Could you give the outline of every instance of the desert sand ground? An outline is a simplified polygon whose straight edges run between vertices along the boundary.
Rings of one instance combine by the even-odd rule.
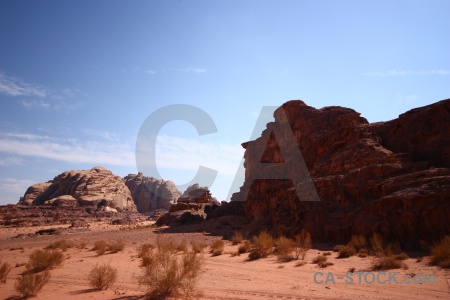
[[[358,283],[358,275],[354,274],[354,284],[346,284],[344,280],[337,277],[345,275],[349,268],[356,268],[356,272],[361,271],[370,271],[371,258],[352,257],[344,259],[336,259],[337,253],[332,253],[328,260],[334,264],[323,269],[311,263],[312,259],[320,253],[333,247],[329,245],[314,245],[305,258],[306,264],[296,268],[296,261],[281,263],[273,256],[255,261],[247,261],[247,254],[232,257],[230,254],[238,248],[226,240],[225,254],[212,257],[205,248],[204,253],[206,261],[199,285],[204,294],[203,299],[403,299],[450,299],[450,271],[427,265],[428,258],[424,257],[419,263],[416,258],[406,259],[408,269],[389,270],[389,272],[398,272],[397,279],[401,283],[405,274],[436,275],[436,284],[379,284]],[[5,283],[0,285],[0,299],[20,299],[20,295],[14,290],[14,281],[25,268],[22,264],[26,263],[31,252],[36,249],[41,249],[54,241],[62,239],[71,239],[76,245],[87,244],[83,249],[71,248],[64,252],[65,261],[62,266],[51,270],[51,280],[34,299],[97,299],[144,299],[146,288],[138,284],[136,278],[141,272],[140,261],[136,254],[136,247],[142,243],[154,241],[158,230],[149,226],[115,226],[102,223],[93,223],[89,228],[67,229],[59,235],[14,237],[20,234],[33,233],[40,229],[60,227],[68,228],[68,225],[24,228],[0,228],[0,260],[9,262],[13,267]],[[110,262],[113,267],[118,268],[118,280],[111,289],[104,291],[95,291],[90,288],[86,278],[92,266],[99,262]],[[185,227],[161,229],[171,238],[188,241],[192,240],[208,243],[222,237],[198,229],[194,230],[200,232],[182,232],[193,230],[189,226]],[[121,240],[127,244],[122,252],[99,256],[90,250],[96,240]],[[324,276],[316,276],[316,280],[325,280],[328,272],[332,272],[335,282],[316,284],[313,277],[316,272],[322,272]],[[221,228],[220,221],[214,221],[202,226]]]

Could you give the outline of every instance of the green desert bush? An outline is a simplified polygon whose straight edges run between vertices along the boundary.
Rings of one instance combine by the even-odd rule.
[[[210,248],[211,248],[210,252],[212,253],[212,256],[218,256],[222,254],[224,250],[224,241],[222,240],[215,240],[211,243]]]
[[[117,269],[110,266],[110,263],[105,263],[101,264],[97,264],[91,269],[89,274],[88,279],[90,286],[97,290],[105,290],[112,286],[115,282],[117,278]]]
[[[15,290],[21,294],[25,298],[37,295],[37,294],[50,279],[50,273],[47,269],[46,271],[36,274],[25,274],[20,276],[16,281],[14,286]]]
[[[36,273],[62,265],[64,257],[62,253],[56,250],[47,250],[49,249],[39,250],[39,249],[32,252],[29,257],[29,260],[26,266],[28,273]]]
[[[60,240],[53,242],[46,247],[45,249],[59,249],[65,252],[68,249],[74,247],[74,243],[72,241],[65,239],[61,239],[63,240]]]
[[[197,296],[199,292],[197,288],[199,277],[204,264],[204,259],[202,255],[194,252],[185,253],[181,255],[176,255],[169,243],[165,237],[160,237],[159,245],[154,249],[149,251],[149,262],[144,268],[143,274],[139,278],[139,283],[148,287],[147,297],[150,299],[165,299],[168,297],[184,296],[186,298]]]
[[[311,236],[309,232],[303,229],[302,229],[300,233],[295,236],[293,247],[294,247],[294,257],[297,261],[300,257],[303,260],[305,258],[307,251],[311,249],[312,245],[311,238]]]
[[[339,252],[338,258],[347,258],[356,254],[356,249],[352,246],[343,246],[339,251]]]
[[[431,247],[431,264],[443,267],[444,268],[450,268],[450,236],[445,236],[440,242]]]
[[[231,236],[231,241],[232,245],[236,245],[242,242],[243,240],[243,236],[241,232],[235,231],[232,237]]]
[[[2,262],[0,259],[0,283],[5,283],[8,275],[11,269],[12,268],[10,264],[6,262]]]

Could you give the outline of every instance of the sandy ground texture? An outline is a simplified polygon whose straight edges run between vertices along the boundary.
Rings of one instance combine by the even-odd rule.
[[[370,273],[371,258],[352,257],[338,260],[336,252],[331,254],[327,260],[334,264],[323,269],[310,262],[314,257],[333,247],[329,245],[316,245],[307,253],[304,266],[297,266],[298,260],[280,264],[274,255],[255,261],[247,261],[248,253],[237,256],[229,255],[238,249],[227,240],[224,255],[212,257],[207,248],[203,251],[206,261],[199,285],[204,294],[202,299],[403,299],[450,299],[450,271],[428,265],[428,256],[418,262],[416,258],[410,258],[405,261],[409,269],[388,270],[385,274],[377,272]],[[50,227],[14,228],[0,228],[0,260],[9,262],[13,267],[7,278],[6,283],[0,283],[0,299],[21,299],[19,293],[14,290],[14,282],[25,269],[24,265],[33,250],[42,248],[57,240],[68,239],[74,242],[77,247],[70,248],[64,252],[65,259],[62,266],[51,270],[51,279],[34,299],[144,299],[146,288],[138,284],[136,278],[142,271],[136,249],[143,242],[154,242],[157,230],[146,224],[139,226],[115,226],[102,223],[94,223],[88,228],[80,228],[68,229],[68,226],[54,226],[64,228],[59,235],[33,236],[33,232]],[[92,267],[99,262],[108,262],[118,270],[118,280],[111,289],[104,291],[93,291],[87,282],[87,275]],[[222,237],[204,231],[194,232],[182,227],[163,230],[167,236],[176,240],[196,241],[210,244],[214,240]],[[98,256],[91,250],[96,240],[122,240],[126,245],[122,252]],[[411,284],[403,282],[405,275],[434,275],[437,281],[432,284],[418,281],[425,281],[425,277],[416,277],[408,280]],[[211,223],[206,226],[221,228],[220,224]],[[350,268],[355,268],[355,273],[347,273]],[[398,273],[393,277],[388,281],[394,272]],[[350,285],[350,275],[353,281]]]

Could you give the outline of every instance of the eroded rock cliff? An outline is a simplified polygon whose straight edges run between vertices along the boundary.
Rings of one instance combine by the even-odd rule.
[[[24,195],[18,203],[18,205],[30,205],[34,206],[41,205],[78,207],[107,207],[119,210],[124,210],[135,211],[136,207],[134,203],[129,190],[120,177],[115,175],[110,171],[102,167],[95,167],[90,170],[77,170],[67,171],[57,176],[52,180],[46,183],[39,183],[28,188]]]
[[[242,144],[246,148],[245,157],[246,179],[240,192],[233,195],[232,201],[242,201],[247,215],[254,219],[271,225],[277,234],[294,234],[302,228],[309,230],[316,239],[346,243],[353,233],[368,235],[377,231],[387,239],[399,241],[402,245],[413,246],[422,241],[433,241],[450,232],[450,133],[450,99],[406,112],[393,121],[369,124],[359,113],[349,108],[338,107],[312,108],[300,100],[288,101],[274,112],[275,122],[269,123],[259,139]],[[269,176],[273,172],[273,166],[261,167],[260,163],[283,163],[281,170],[289,179],[304,175],[292,159],[283,157],[279,143],[297,143],[301,152],[320,201],[301,201],[298,197],[292,180],[264,179],[250,180],[255,171]],[[275,135],[273,130],[283,122],[283,111],[294,135],[286,133]],[[256,149],[264,149],[262,157],[256,154]],[[248,195],[244,196],[247,189]]]
[[[169,210],[171,206],[181,195],[174,182],[171,181],[159,180],[153,177],[145,176],[141,173],[136,174],[130,174],[124,178],[124,182],[131,192],[131,194],[139,212],[142,213],[148,213],[158,209]]]

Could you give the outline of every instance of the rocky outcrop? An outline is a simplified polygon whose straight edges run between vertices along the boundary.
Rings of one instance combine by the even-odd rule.
[[[119,211],[125,210],[130,211],[135,211],[136,207],[134,203],[129,190],[120,177],[115,175],[110,171],[102,167],[95,167],[90,170],[79,170],[67,171],[57,176],[51,181],[34,185],[29,188],[19,202],[18,205],[43,205],[63,207],[94,207],[100,209],[112,208]]]
[[[240,193],[233,194],[232,201],[244,201],[245,214],[254,219],[271,225],[275,233],[292,235],[304,228],[310,231],[315,239],[342,242],[347,242],[352,234],[369,235],[374,232],[380,233],[386,239],[399,241],[402,245],[415,246],[421,241],[433,241],[450,232],[450,138],[450,98],[431,105],[411,110],[392,121],[370,124],[354,110],[341,107],[328,107],[316,109],[299,100],[287,102],[274,112],[275,122],[270,122],[260,138],[243,144],[246,149],[245,156],[246,179]],[[320,201],[305,201],[309,196],[304,193],[297,197],[296,190],[307,179],[295,163],[282,155],[278,143],[296,143],[301,152]],[[261,163],[281,163],[285,178],[295,178],[301,176],[300,184],[294,185],[291,179],[252,179],[252,173],[259,172],[259,178],[273,178],[273,166],[259,167]],[[286,132],[275,136],[276,129],[283,125],[283,111],[293,135]],[[255,149],[263,149],[259,158]]]
[[[130,174],[124,178],[124,182],[131,192],[132,197],[140,213],[148,213],[160,209],[169,210],[172,204],[179,198],[181,194],[172,181],[159,180],[155,178],[145,176],[140,172],[137,174]]]
[[[170,211],[160,216],[156,223],[157,226],[192,223],[205,220],[211,212],[219,207],[217,200],[211,196],[211,193],[208,187],[200,187],[199,184],[192,184],[185,191],[170,208]]]

